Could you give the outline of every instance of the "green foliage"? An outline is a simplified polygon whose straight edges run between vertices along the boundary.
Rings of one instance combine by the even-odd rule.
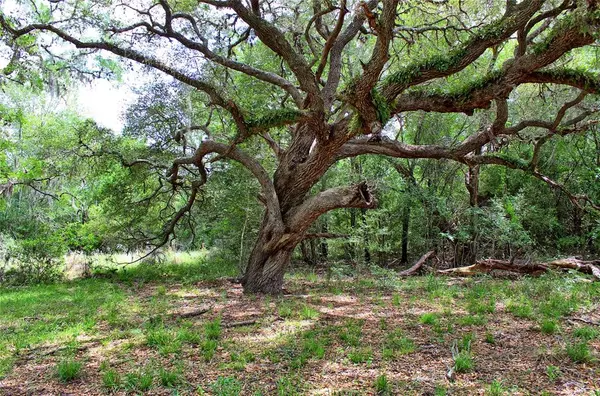
[[[372,348],[368,347],[355,347],[348,353],[348,357],[351,362],[355,364],[360,364],[370,362],[373,356]]]
[[[286,108],[273,111],[270,111],[258,117],[247,119],[245,123],[249,129],[268,129],[281,126],[295,123],[302,116],[302,112],[294,109],[284,109]]]
[[[142,370],[128,373],[124,376],[124,385],[127,390],[141,392],[145,392],[149,391],[152,387],[154,382],[154,376],[150,371],[146,370]]]
[[[600,338],[600,330],[591,326],[583,326],[574,330],[573,333],[574,336],[585,341],[590,341],[595,339]]]
[[[222,329],[221,328],[221,319],[222,318],[218,317],[213,320],[206,323],[204,327],[206,338],[209,340],[217,340],[220,338]]]
[[[159,371],[159,378],[161,385],[166,387],[173,388],[180,384],[182,380],[181,377],[181,373],[177,370],[168,370],[162,367]]]
[[[485,394],[491,396],[499,396],[503,395],[507,393],[507,391],[504,387],[502,381],[498,380],[494,380],[489,386]]]
[[[454,358],[454,368],[457,373],[463,373],[470,372],[475,366],[473,358],[469,351],[460,351]]]
[[[386,335],[383,348],[383,357],[386,359],[392,359],[399,355],[403,355],[413,353],[416,349],[415,343],[411,338],[407,337],[399,330],[394,330]]]

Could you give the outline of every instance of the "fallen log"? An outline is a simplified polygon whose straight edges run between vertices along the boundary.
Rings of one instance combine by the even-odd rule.
[[[491,259],[481,260],[472,265],[462,267],[439,270],[436,273],[450,275],[467,276],[490,273],[491,271],[498,270],[523,274],[528,274],[536,276],[546,272],[551,269],[567,270],[572,269],[584,273],[592,275],[598,280],[600,280],[600,260],[590,261],[584,261],[571,257],[572,258],[560,259],[545,263],[525,263],[521,264],[510,261]]]
[[[424,254],[413,266],[406,270],[402,271],[397,275],[402,276],[409,276],[413,275],[418,272],[418,271],[429,258],[435,255],[435,249]]]
[[[228,328],[239,327],[243,326],[247,326],[256,324],[256,320],[246,320],[244,321],[235,322],[225,323],[223,326],[223,327]]]

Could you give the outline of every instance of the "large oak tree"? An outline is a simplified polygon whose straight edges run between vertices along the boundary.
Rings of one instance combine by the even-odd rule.
[[[575,205],[599,208],[584,195],[575,195],[539,171],[538,164],[542,145],[553,136],[563,136],[584,130],[594,109],[577,108],[588,94],[597,93],[600,83],[596,74],[569,67],[569,53],[595,44],[600,18],[596,2],[573,0],[555,1],[533,0],[494,2],[372,0],[367,2],[230,0],[86,1],[49,1],[50,6],[23,5],[0,13],[3,34],[17,43],[27,37],[58,39],[75,47],[79,53],[101,51],[153,68],[203,93],[207,115],[202,125],[190,125],[174,138],[185,141],[185,131],[201,130],[205,137],[191,155],[185,150],[164,172],[161,187],[187,192],[187,201],[176,211],[162,234],[153,241],[160,245],[169,241],[178,222],[190,211],[209,177],[209,164],[222,160],[238,161],[256,178],[262,190],[258,198],[264,205],[263,220],[242,281],[246,292],[279,293],[294,248],[305,238],[311,225],[323,214],[337,208],[374,208],[378,202],[368,182],[313,192],[313,187],[337,161],[368,154],[399,158],[423,158],[455,161],[469,167],[468,184],[474,190],[479,165],[492,164],[521,170],[566,193]],[[485,108],[495,115],[490,123],[458,143],[407,144],[387,132],[401,127],[403,115],[415,111],[471,114]],[[573,87],[573,98],[565,102],[552,119],[526,119],[510,123],[510,99],[523,84],[555,84]],[[536,141],[531,161],[514,160],[493,152],[497,143],[515,136],[527,128],[543,129],[545,135]],[[272,175],[262,160],[243,149],[250,139],[264,139],[277,165]],[[242,97],[247,84],[265,92],[256,102]],[[126,166],[159,166],[150,160],[123,161]]]

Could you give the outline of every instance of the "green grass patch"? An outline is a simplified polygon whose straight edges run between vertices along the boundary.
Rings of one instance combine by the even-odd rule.
[[[371,361],[373,357],[373,350],[369,347],[359,347],[357,348],[353,348],[348,354],[349,359],[352,363],[357,364],[367,363]]]
[[[57,363],[56,368],[56,372],[57,376],[61,382],[70,382],[80,377],[83,366],[81,362],[71,359],[65,359]]]
[[[596,328],[589,326],[583,326],[578,328],[573,331],[573,335],[578,338],[586,341],[590,341],[595,339],[600,338],[600,331]]]
[[[592,354],[588,345],[587,342],[574,342],[576,343],[571,343],[566,346],[566,354],[573,362],[578,363],[584,363],[592,361]]]
[[[548,335],[556,333],[558,330],[558,325],[555,320],[549,319],[545,319],[541,321],[540,326],[540,331],[545,334],[549,334]]]
[[[438,322],[438,318],[437,314],[433,313],[426,313],[422,315],[421,314],[420,320],[419,318],[420,323],[428,325],[434,325]]]

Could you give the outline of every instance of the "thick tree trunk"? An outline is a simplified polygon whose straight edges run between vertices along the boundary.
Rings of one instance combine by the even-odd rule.
[[[377,203],[365,182],[356,185],[345,187],[336,187],[306,198],[286,211],[281,211],[281,217],[274,217],[267,207],[257,240],[251,254],[242,283],[246,293],[280,294],[282,290],[284,275],[289,265],[293,250],[304,239],[310,236],[305,233],[322,214],[334,209],[347,207],[374,208]],[[276,212],[277,208],[271,207]],[[316,257],[316,252],[312,255]]]
[[[290,262],[292,250],[286,249],[279,250],[271,253],[263,252],[261,248],[257,246],[250,259],[246,273],[242,281],[243,286],[246,293],[280,294],[282,291],[284,276],[286,270]]]

